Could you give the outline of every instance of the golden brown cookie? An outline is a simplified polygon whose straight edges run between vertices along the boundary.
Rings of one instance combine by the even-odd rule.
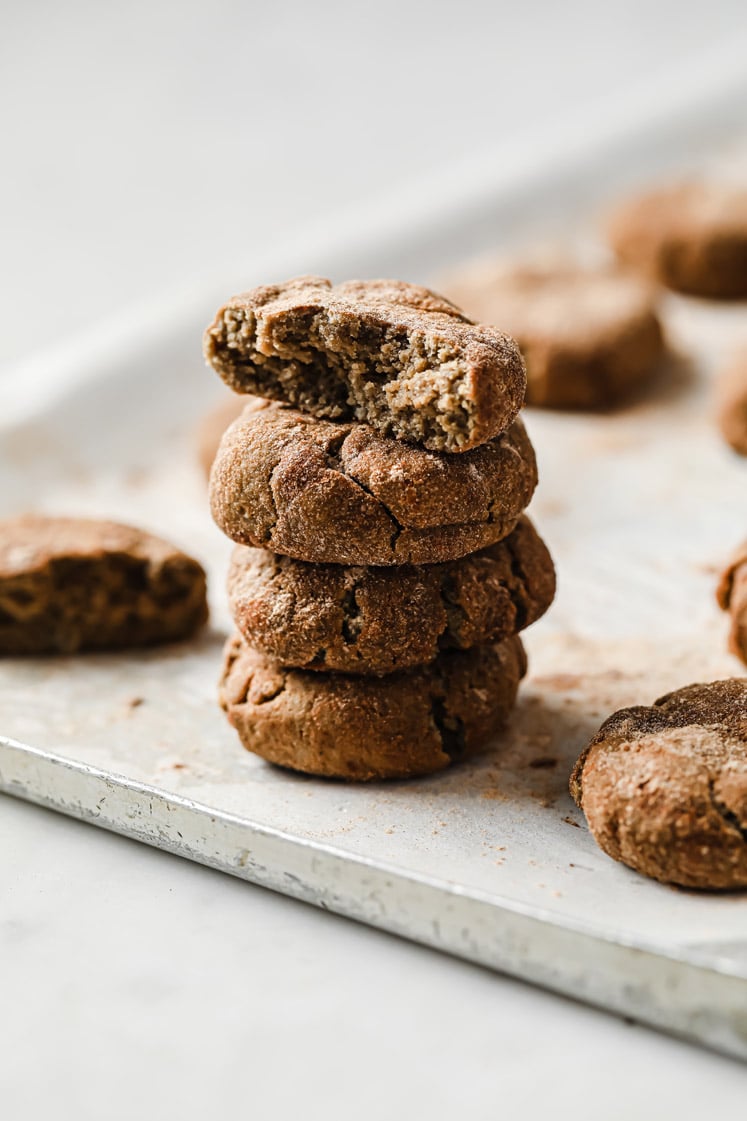
[[[717,381],[718,412],[717,417],[720,430],[727,443],[740,455],[747,456],[747,351],[743,351],[734,357]]]
[[[442,769],[478,751],[503,726],[515,701],[518,683],[526,671],[526,659],[520,640],[514,637],[501,644],[441,654],[431,665],[382,677],[360,677],[285,669],[263,657],[236,636],[227,643],[220,692],[221,703],[245,748],[280,766],[316,775],[360,781],[421,775]]]
[[[309,562],[356,565],[431,564],[461,557],[508,535],[531,498],[537,479],[534,452],[521,422],[516,420],[508,432],[460,456],[436,453],[380,435],[368,425],[327,422],[273,403],[266,408],[244,414],[225,433],[211,473],[210,496],[213,516],[220,529],[235,542],[267,549]]]
[[[522,517],[513,532],[501,541],[467,557],[440,565],[365,567],[309,564],[260,549],[236,546],[228,578],[230,610],[237,629],[249,645],[287,666],[313,670],[379,675],[432,662],[442,650],[497,643],[529,626],[547,610],[555,593],[555,573],[549,552],[528,518]]]
[[[717,889],[747,887],[747,679],[732,679],[685,687],[656,701],[652,707],[629,708],[616,713],[604,723],[576,764],[571,779],[571,794],[584,812],[594,839],[609,856],[648,876],[687,887]]]
[[[206,577],[199,563],[159,538],[138,529],[106,521],[29,515],[0,522],[0,654],[72,653],[83,650],[138,646],[172,641],[190,635],[207,620]]]
[[[722,609],[729,612],[731,619],[731,626],[729,638],[729,650],[747,664],[747,540],[736,552],[731,562],[722,574],[717,591],[717,600]]]
[[[222,400],[215,408],[203,417],[196,431],[196,439],[198,460],[205,474],[209,478],[210,471],[222,437],[229,425],[254,401],[263,404],[260,399],[251,398],[245,395],[231,395]]]
[[[320,418],[367,423],[386,436],[410,441],[436,451],[463,452],[490,440],[509,426],[524,401],[525,374],[521,356],[513,340],[497,329],[473,325],[453,304],[427,289],[393,280],[353,281],[335,286],[321,277],[301,277],[282,284],[261,287],[231,299],[205,333],[205,357],[232,389],[284,402]]]
[[[691,182],[648,192],[621,205],[609,222],[609,238],[620,260],[643,271],[666,286],[682,293],[714,299],[747,298],[747,190],[725,183],[705,183]]]
[[[653,374],[665,348],[651,288],[633,275],[610,269],[589,270],[569,265],[538,265],[515,267],[478,264],[456,276],[448,289],[479,321],[497,324],[513,336],[521,348],[527,368],[527,403],[535,406],[574,409],[609,407],[626,399]]]

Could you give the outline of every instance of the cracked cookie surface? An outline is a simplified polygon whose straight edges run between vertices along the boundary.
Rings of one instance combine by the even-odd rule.
[[[252,290],[227,302],[204,335],[205,359],[234,390],[284,402],[320,418],[367,423],[386,436],[410,441],[436,451],[463,452],[495,437],[510,425],[524,401],[525,375],[521,353],[512,339],[496,328],[475,325],[453,304],[427,289],[397,281],[353,281],[334,286],[324,278],[310,276]]]
[[[284,406],[269,403],[244,414],[225,433],[212,469],[210,487],[211,510],[217,525],[232,540],[315,563],[362,565],[430,564],[455,559],[495,542],[510,533],[531,498],[538,478],[533,448],[520,421],[515,421],[508,432],[460,456],[436,453],[381,436],[368,425],[321,421]]]
[[[747,679],[732,679],[688,686],[658,700],[653,706],[624,709],[609,717],[576,763],[571,779],[571,794],[584,813],[595,840],[609,856],[650,877],[687,887],[716,889],[747,888]]]
[[[735,553],[730,563],[722,574],[717,590],[717,600],[722,609],[729,612],[731,623],[729,638],[729,650],[747,665],[747,541],[745,541]]]
[[[608,407],[621,402],[652,376],[665,348],[651,288],[635,276],[611,269],[588,270],[568,264],[513,267],[499,264],[474,265],[455,277],[448,289],[479,321],[494,323],[514,336],[522,351],[527,367],[527,404],[551,408],[585,409]]]
[[[235,625],[248,644],[288,667],[380,675],[431,662],[445,649],[464,649],[502,641],[535,622],[548,609],[555,592],[555,573],[549,552],[528,518],[522,516],[513,532],[501,541],[465,558],[438,565],[375,567],[310,564],[254,548],[236,546],[228,576],[229,605]]]
[[[245,748],[278,765],[310,774],[360,781],[422,775],[441,770],[481,749],[504,724],[513,706],[520,679],[526,671],[526,659],[520,639],[513,637],[498,645],[443,653],[429,666],[380,677],[360,677],[285,669],[248,647],[237,634],[226,645],[219,700]]]
[[[747,189],[727,183],[689,182],[649,192],[622,204],[609,220],[608,231],[612,245],[620,260],[647,273],[669,288],[686,294],[715,299],[740,299],[747,296]]]
[[[138,529],[116,523],[85,519],[28,515],[0,522],[0,654],[73,653],[79,650],[107,649],[167,642],[187,637],[207,620],[206,575],[198,562],[163,540]]]

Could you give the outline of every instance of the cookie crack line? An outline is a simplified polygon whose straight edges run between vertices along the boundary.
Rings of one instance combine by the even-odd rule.
[[[736,814],[725,805],[718,797],[715,790],[715,780],[709,778],[707,782],[707,786],[710,804],[725,824],[726,824],[741,837],[742,841],[747,845],[747,824],[743,825]]]
[[[441,748],[451,761],[457,761],[464,755],[465,747],[465,741],[464,722],[458,717],[450,717],[446,709],[444,698],[435,694],[431,699],[431,717],[441,743]],[[450,721],[455,726],[450,726]]]
[[[376,502],[391,521],[394,527],[390,539],[389,546],[393,555],[396,555],[396,548],[398,540],[405,528],[385,503],[369,488],[362,483],[354,476],[346,472],[343,472],[346,478]]]

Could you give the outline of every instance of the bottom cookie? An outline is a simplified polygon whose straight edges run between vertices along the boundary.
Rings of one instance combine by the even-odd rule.
[[[310,774],[359,781],[422,775],[441,770],[479,750],[504,723],[514,703],[520,679],[526,673],[526,655],[517,636],[497,645],[444,653],[428,666],[379,678],[371,678],[285,669],[247,646],[237,635],[227,642],[220,686],[220,701],[245,748],[278,765]]]

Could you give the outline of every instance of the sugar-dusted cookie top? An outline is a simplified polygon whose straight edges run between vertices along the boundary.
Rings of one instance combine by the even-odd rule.
[[[251,290],[228,301],[205,333],[204,348],[207,361],[234,390],[288,403],[312,415],[336,420],[365,422],[383,434],[439,451],[464,452],[491,439],[509,426],[524,401],[525,373],[521,355],[513,340],[497,328],[474,325],[456,306],[426,288],[390,280],[354,281],[336,285],[323,278],[310,276]]]
[[[530,500],[537,480],[535,455],[523,425],[517,419],[506,433],[457,457],[382,436],[369,426],[318,420],[296,410],[268,402],[267,408],[245,412],[225,433],[211,472],[210,495],[212,514],[221,531],[238,543],[264,548],[313,563],[385,565],[436,563],[466,555],[507,535]]]
[[[689,887],[720,889],[747,887],[747,679],[738,678],[685,687],[658,700],[653,706],[624,709],[609,717],[576,763],[571,779],[571,793],[584,812],[595,840],[608,855],[651,877]]]

